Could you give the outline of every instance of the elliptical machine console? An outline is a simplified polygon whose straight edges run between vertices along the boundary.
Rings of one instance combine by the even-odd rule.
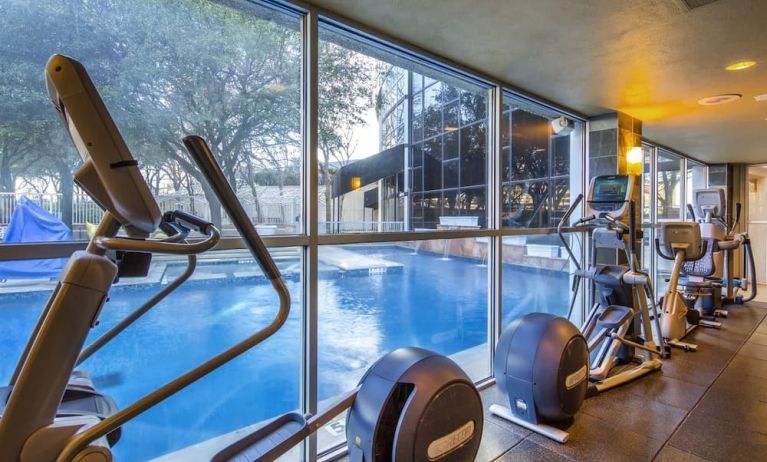
[[[597,220],[607,220],[609,216],[613,221],[617,220],[621,220],[629,213],[629,205],[634,189],[634,185],[633,178],[628,175],[605,175],[594,177],[590,183],[588,194],[586,201],[587,206],[586,217],[592,216]]]

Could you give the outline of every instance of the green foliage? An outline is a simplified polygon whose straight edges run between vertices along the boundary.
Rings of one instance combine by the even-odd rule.
[[[0,190],[13,190],[15,176],[56,176],[64,164],[70,171],[78,165],[76,153],[67,140],[46,95],[42,71],[47,60],[54,52],[69,55],[83,62],[151,182],[162,177],[191,191],[200,187],[214,202],[183,148],[181,138],[191,133],[207,138],[234,188],[255,181],[277,185],[294,184],[300,178],[301,142],[301,75],[302,49],[299,19],[247,2],[214,3],[209,1],[75,0],[0,0],[5,23],[0,30],[0,95]],[[349,127],[362,122],[361,115],[372,103],[365,61],[346,49],[328,44],[323,47],[320,82],[322,113],[320,138],[329,151],[337,149]]]

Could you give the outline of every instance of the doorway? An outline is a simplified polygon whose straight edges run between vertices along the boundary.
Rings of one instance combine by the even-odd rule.
[[[767,165],[748,166],[748,216],[747,230],[752,239],[752,248],[756,266],[756,280],[764,283],[767,279],[767,239],[763,239],[767,234]]]

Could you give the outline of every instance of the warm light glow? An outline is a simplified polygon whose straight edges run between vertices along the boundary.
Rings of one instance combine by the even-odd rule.
[[[740,100],[743,96],[740,94],[722,94],[703,98],[698,100],[698,104],[706,106],[711,106],[724,104],[734,102]]]
[[[361,177],[352,177],[351,180],[351,186],[353,190],[359,189],[361,186]]]
[[[643,160],[643,155],[642,148],[638,146],[630,148],[627,154],[627,160],[628,164],[640,164]]]
[[[747,69],[756,65],[756,61],[740,61],[727,66],[725,69],[729,71],[737,71]]]
[[[444,131],[451,132],[458,130],[458,128],[454,126],[446,126]]]

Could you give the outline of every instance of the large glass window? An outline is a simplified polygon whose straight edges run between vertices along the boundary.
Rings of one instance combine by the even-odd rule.
[[[655,250],[653,244],[654,240],[653,217],[653,201],[655,193],[653,186],[653,163],[656,151],[654,147],[648,144],[642,144],[643,159],[642,168],[642,207],[641,226],[643,234],[640,261],[643,271],[647,272],[648,274],[652,272],[652,261]]]
[[[656,165],[657,186],[656,191],[657,198],[656,203],[657,209],[656,214],[658,221],[669,220],[680,220],[682,207],[681,201],[682,181],[682,158],[662,150],[658,150]]]
[[[490,376],[488,332],[488,253],[488,238],[467,238],[463,239],[418,241],[338,246],[321,246],[318,256],[320,264],[318,316],[319,361],[318,368],[320,402],[354,388],[366,370],[381,356],[399,347],[421,347],[450,356],[476,381]],[[342,441],[344,434],[341,430],[340,440],[328,439],[328,445]],[[343,418],[337,425],[343,425]]]
[[[89,374],[98,390],[112,397],[120,407],[124,407],[269,324],[278,307],[277,296],[247,250],[209,253],[199,262],[192,278],[84,362],[81,369]],[[203,445],[193,450],[176,454],[176,460],[190,460],[189,454],[217,447],[233,438],[230,433],[299,407],[301,358],[301,319],[300,248],[275,248],[270,251],[287,281],[292,301],[290,317],[277,333],[258,346],[124,425],[121,440],[113,449],[118,460],[133,461],[147,460],[197,444]],[[56,281],[37,280],[13,284],[0,284],[0,311],[3,326],[0,330],[0,382],[7,383]],[[186,259],[156,258],[146,278],[124,278],[112,288],[98,325],[90,333],[87,344],[102,335],[182,273],[186,267]]]
[[[688,159],[687,162],[686,183],[685,192],[686,197],[685,206],[686,210],[686,204],[692,204],[695,190],[706,188],[708,183],[708,177],[707,168],[705,165]],[[687,219],[692,219],[688,211],[685,211],[685,215]]]
[[[501,125],[501,167],[503,187],[503,198],[502,226],[516,228],[542,228],[555,227],[571,203],[571,182],[575,181],[577,193],[581,179],[579,174],[582,151],[582,123],[517,98],[505,95],[503,102],[503,115]]]
[[[502,276],[502,326],[506,326],[512,321],[529,313],[538,312],[549,313],[566,317],[573,297],[572,289],[574,265],[572,265],[563,243],[556,234],[505,236],[502,240],[502,255],[503,259]],[[563,235],[577,258],[580,258],[583,235],[579,233]],[[581,320],[582,297],[585,286],[581,286],[570,318],[577,326]]]
[[[80,60],[87,68],[123,134],[162,209],[184,209],[228,227],[228,221],[179,141],[184,135],[195,134],[208,138],[225,172],[252,219],[265,234],[299,233],[302,206],[300,112],[301,43],[299,18],[242,0],[222,3],[187,1],[180,2],[120,0],[100,2],[81,0],[43,0],[37,1],[3,0],[4,25],[0,31],[0,60],[5,71],[0,75],[2,125],[0,129],[0,230],[8,226],[14,207],[26,195],[70,228],[74,239],[86,239],[86,225],[101,216],[95,203],[72,183],[72,173],[80,162],[47,97],[42,69],[52,53],[66,54]]]
[[[320,29],[319,116],[320,232],[328,233],[401,231],[454,228],[485,228],[487,224],[488,88],[403,58],[379,47],[365,44],[347,33],[326,26]]]

